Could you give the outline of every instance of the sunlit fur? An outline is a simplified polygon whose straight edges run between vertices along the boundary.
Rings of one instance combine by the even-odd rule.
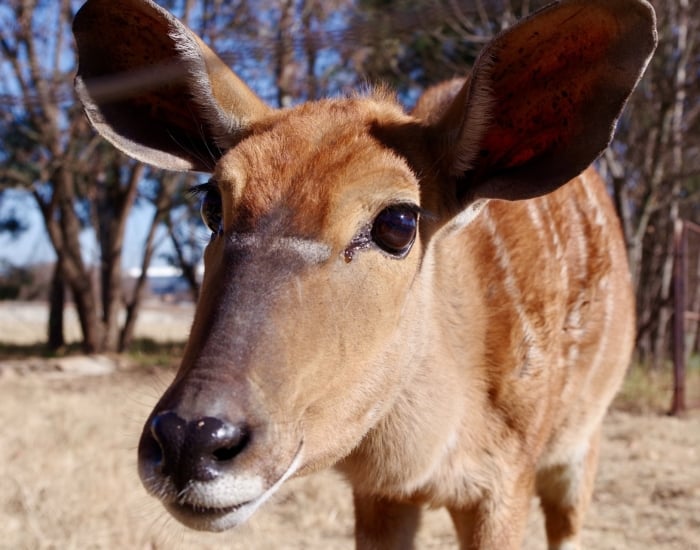
[[[186,27],[150,0],[90,0],[77,16],[74,28],[81,60],[76,89],[95,128],[124,152],[161,168],[211,170],[212,180],[199,190],[216,193],[212,239],[205,252],[205,273],[191,334],[177,375],[144,425],[138,469],[145,487],[182,522],[195,529],[223,530],[247,520],[286,479],[335,465],[354,488],[357,548],[411,548],[423,505],[448,508],[462,548],[514,549],[520,546],[532,495],[539,494],[551,548],[576,548],[592,490],[602,418],[624,375],[633,346],[634,305],[622,234],[603,181],[589,165],[608,143],[618,115],[656,45],[653,10],[644,0],[570,0],[554,5],[496,38],[478,58],[471,76],[430,89],[409,114],[386,92],[312,102],[287,110],[271,110]],[[191,424],[206,418],[246,427],[247,440],[201,475],[185,478],[164,468],[152,419],[165,411]],[[373,239],[373,221],[384,209],[399,203],[420,214],[416,239],[408,254],[391,254]],[[185,68],[173,84],[132,89],[116,104],[99,97],[99,80],[128,69],[142,75],[154,57],[167,68]],[[120,38],[114,45],[101,35],[103,25]]]

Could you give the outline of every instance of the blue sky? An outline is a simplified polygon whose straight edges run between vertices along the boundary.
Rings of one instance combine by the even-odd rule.
[[[55,261],[55,255],[47,234],[42,217],[33,199],[28,193],[12,189],[4,191],[0,205],[0,218],[14,210],[29,228],[15,238],[7,234],[0,233],[0,263],[8,262],[13,265],[20,266]],[[153,206],[141,200],[133,209],[127,223],[123,259],[123,265],[126,269],[139,266],[143,255],[144,242],[150,221],[153,215]],[[98,261],[99,255],[92,230],[84,230],[81,236],[83,255],[86,262],[94,264]],[[155,240],[159,244],[152,265],[162,265],[166,263],[160,255],[173,251],[163,229]]]
[[[14,265],[24,265],[46,261],[53,261],[55,257],[52,247],[47,237],[42,218],[32,198],[26,193],[11,189],[4,191],[0,203],[0,218],[5,217],[12,212],[16,212],[17,217],[28,226],[27,230],[21,233],[17,238],[5,233],[0,233],[0,262],[7,261]]]
[[[32,197],[25,192],[14,190],[4,190],[0,196],[0,218],[12,209],[16,210],[28,229],[15,238],[7,234],[0,234],[0,263],[8,262],[18,266],[55,261],[55,254],[46,233],[43,220]],[[241,76],[263,97],[274,102],[275,97],[274,78],[271,69],[254,56],[240,54],[240,47],[252,39],[248,36],[234,36],[228,41],[221,41],[217,46],[230,54],[225,57],[233,63]],[[140,266],[146,233],[153,214],[152,206],[146,201],[138,201],[128,220],[123,257],[123,267],[128,268]],[[327,72],[334,72],[336,92],[346,84],[342,77],[343,68],[337,51],[328,45],[319,51],[316,70],[322,78]],[[85,230],[82,235],[83,255],[86,262],[94,264],[100,259],[92,230]],[[152,264],[161,265],[167,263],[162,256],[173,252],[170,243],[162,229]],[[344,14],[339,11],[332,13],[324,25],[323,32],[334,33],[344,29]],[[269,33],[276,28],[276,13],[272,11],[257,13]],[[20,96],[20,90],[13,78],[7,77],[0,86],[6,94]],[[63,71],[73,72],[75,60],[72,50],[66,48],[66,55],[60,57]],[[42,59],[53,60],[52,50],[55,46],[53,31],[47,33],[46,52],[42,52]],[[12,23],[13,13],[0,6],[0,16],[8,25]],[[56,6],[50,3],[45,7],[51,14]],[[204,242],[208,241],[208,235],[204,235]],[[51,24],[47,23],[47,29],[51,29]],[[52,21],[49,16],[44,21]],[[47,71],[55,69],[47,66]],[[67,27],[64,32],[70,33]]]

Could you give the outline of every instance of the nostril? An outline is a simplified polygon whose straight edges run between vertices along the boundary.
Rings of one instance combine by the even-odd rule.
[[[241,428],[236,436],[225,442],[227,446],[223,446],[217,449],[212,453],[216,460],[221,461],[226,461],[231,460],[237,456],[248,444],[249,440],[249,432],[245,429]]]
[[[193,425],[188,432],[188,441],[192,442],[195,447],[199,449],[202,455],[207,455],[220,462],[229,461],[236,457],[247,445],[250,439],[249,430],[245,425],[237,425],[217,418],[205,417],[192,423]]]
[[[157,414],[151,421],[149,427],[150,437],[146,433],[142,441],[140,452],[154,464],[158,465],[166,471],[178,462],[180,454],[184,444],[186,433],[187,422],[174,412],[168,411]]]

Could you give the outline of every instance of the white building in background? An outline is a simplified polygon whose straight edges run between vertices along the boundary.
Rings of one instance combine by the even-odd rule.
[[[180,268],[168,265],[156,265],[148,267],[147,274],[147,278],[150,292],[158,296],[175,295],[183,293],[189,293],[189,286],[187,281],[184,277]],[[127,275],[130,280],[136,280],[141,276],[142,270],[138,267],[134,267],[127,270]],[[202,280],[204,270],[204,266],[201,262],[197,267],[196,275],[198,282]]]

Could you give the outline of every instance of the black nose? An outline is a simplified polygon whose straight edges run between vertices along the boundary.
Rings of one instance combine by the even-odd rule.
[[[139,448],[139,459],[151,462],[161,474],[171,477],[177,488],[181,490],[191,481],[209,481],[215,478],[228,467],[235,457],[241,453],[251,439],[248,427],[243,424],[237,425],[219,418],[208,417],[187,421],[172,411],[165,411],[154,416],[144,433]]]

